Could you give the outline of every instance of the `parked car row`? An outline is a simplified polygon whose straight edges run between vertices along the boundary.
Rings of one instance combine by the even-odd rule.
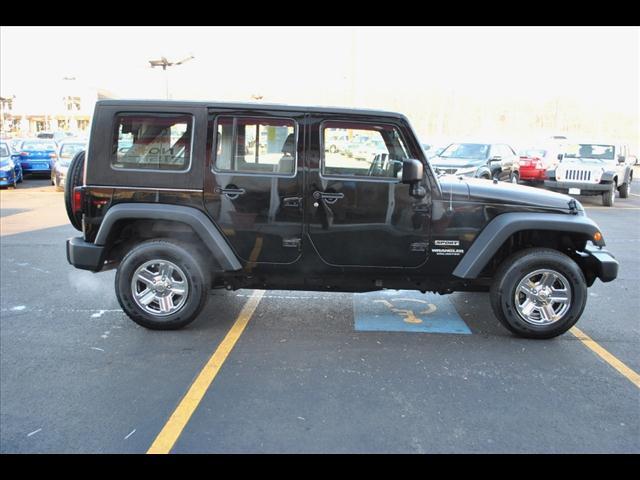
[[[65,178],[69,164],[75,153],[86,148],[86,139],[73,138],[65,135],[61,140],[57,141],[47,138],[20,139],[4,140],[0,142],[0,187],[16,187],[28,175],[33,176],[50,177],[52,184],[60,191],[64,190]]]
[[[604,206],[613,206],[617,190],[620,198],[629,197],[633,176],[633,166],[638,163],[637,157],[629,155],[628,145],[608,142],[576,141],[563,137],[550,139],[545,143],[532,145],[520,150],[518,155],[513,147],[505,143],[488,143],[484,142],[452,143],[431,156],[427,155],[433,168],[440,174],[445,174],[524,183],[571,195],[601,195]],[[423,144],[426,153],[431,151],[432,145]]]

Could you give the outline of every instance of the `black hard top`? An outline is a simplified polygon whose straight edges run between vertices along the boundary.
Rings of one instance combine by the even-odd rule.
[[[96,105],[115,106],[127,106],[136,105],[151,107],[159,107],[163,106],[178,107],[200,107],[230,109],[236,110],[291,111],[314,113],[325,113],[351,115],[359,115],[393,117],[407,120],[403,114],[388,111],[368,109],[357,109],[334,107],[310,106],[301,106],[281,104],[261,103],[256,102],[238,103],[198,101],[158,100],[116,99],[118,100],[109,99],[111,100],[99,100]]]

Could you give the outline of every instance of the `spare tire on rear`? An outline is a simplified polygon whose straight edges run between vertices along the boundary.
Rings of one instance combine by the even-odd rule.
[[[73,196],[75,187],[83,185],[84,168],[85,162],[85,151],[80,151],[75,155],[70,164],[65,181],[64,195],[65,205],[68,217],[72,225],[78,230],[82,231],[82,214],[80,213],[74,214],[72,208]]]

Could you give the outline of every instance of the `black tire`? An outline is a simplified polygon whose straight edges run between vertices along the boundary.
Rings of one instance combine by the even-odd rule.
[[[630,182],[623,183],[618,189],[619,194],[620,198],[625,199],[629,197],[630,193],[631,181],[631,177],[629,181]]]
[[[602,202],[604,206],[610,207],[614,205],[615,201],[615,194],[616,188],[615,183],[612,182],[608,191],[602,193]]]
[[[587,298],[587,284],[583,273],[579,266],[568,256],[555,250],[546,248],[531,248],[516,253],[505,260],[497,270],[490,292],[490,302],[494,313],[502,325],[515,334],[526,338],[543,339],[553,338],[566,332],[578,321],[585,307]],[[536,325],[526,320],[518,311],[515,304],[516,289],[520,281],[528,275],[540,269],[547,269],[561,274],[568,281],[571,292],[571,299],[569,308],[556,322],[545,325]]]
[[[85,160],[85,151],[80,151],[75,155],[70,164],[65,181],[64,192],[65,190],[64,198],[66,211],[71,224],[78,230],[82,232],[82,215],[79,213],[74,215],[72,208],[72,203],[74,191],[74,187],[83,185],[83,180]]]
[[[118,301],[125,313],[135,322],[143,327],[155,330],[173,330],[182,328],[195,320],[206,304],[211,283],[209,273],[206,269],[207,264],[194,248],[171,240],[156,239],[143,242],[134,247],[123,259],[118,268],[115,279],[115,288]],[[150,260],[165,260],[171,262],[177,266],[184,272],[188,286],[188,292],[186,300],[182,307],[174,313],[163,316],[151,314],[141,308],[133,298],[132,283],[133,276],[137,268]]]

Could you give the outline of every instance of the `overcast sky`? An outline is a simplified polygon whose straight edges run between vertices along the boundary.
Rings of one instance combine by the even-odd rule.
[[[0,41],[1,63],[0,90],[2,94],[35,97],[46,94],[48,86],[60,85],[64,76],[71,75],[84,85],[110,90],[122,97],[165,98],[164,76],[161,70],[149,68],[148,60],[163,56],[176,61],[193,53],[195,59],[183,65],[171,68],[168,75],[173,98],[249,101],[252,94],[263,95],[265,101],[390,108],[399,105],[410,105],[414,99],[434,91],[453,91],[457,94],[500,100],[511,98],[537,102],[559,97],[573,99],[584,105],[602,107],[637,117],[640,108],[639,89],[639,29],[631,27],[341,27],[28,27],[2,27]]]

